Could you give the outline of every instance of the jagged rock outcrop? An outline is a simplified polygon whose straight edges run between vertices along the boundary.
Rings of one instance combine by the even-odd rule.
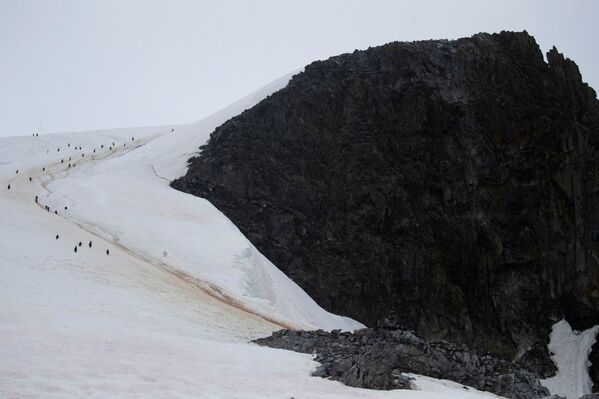
[[[209,199],[270,259],[326,309],[355,318],[371,326],[388,316],[427,339],[452,341],[520,363],[547,377],[555,370],[546,351],[551,324],[563,317],[577,330],[599,323],[599,105],[594,91],[583,83],[576,64],[553,49],[547,54],[547,64],[535,40],[526,33],[501,32],[452,41],[429,41],[389,44],[312,63],[290,81],[288,86],[217,128],[198,156],[191,159],[187,174],[171,183],[174,188]]]
[[[417,336],[412,331],[376,329],[369,328],[353,332],[296,331],[280,330],[269,337],[256,340],[257,344],[305,353],[317,354],[315,360],[322,364],[313,375],[338,380],[350,386],[374,389],[410,389],[410,378],[403,373],[411,373],[446,379],[513,399],[526,399],[543,398],[549,395],[547,389],[542,386],[537,376],[513,362],[509,362],[486,355],[482,356],[469,351],[465,347],[443,342],[430,343]]]

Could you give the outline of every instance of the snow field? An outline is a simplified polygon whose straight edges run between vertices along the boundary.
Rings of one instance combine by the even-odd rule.
[[[362,326],[355,321],[326,312],[254,248],[228,219],[208,202],[170,189],[167,181],[184,173],[186,160],[218,125],[287,83],[287,76],[261,91],[194,125],[170,127],[140,128],[0,139],[0,397],[5,398],[291,398],[497,398],[457,384],[416,376],[417,391],[373,391],[347,387],[339,383],[309,376],[317,365],[309,355],[260,347],[247,342],[285,326],[332,329],[350,329]],[[76,166],[68,168],[64,162],[70,156]],[[84,244],[74,253],[76,243]]]

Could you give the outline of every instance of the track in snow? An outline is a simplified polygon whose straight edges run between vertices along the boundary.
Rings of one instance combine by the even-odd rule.
[[[165,262],[134,250],[122,244],[117,240],[109,238],[110,234],[106,232],[102,235],[98,234],[89,226],[68,217],[68,213],[59,212],[58,216],[64,218],[93,237],[99,242],[108,240],[110,245],[146,263],[150,266],[159,268],[185,283],[222,302],[224,306],[231,306],[235,308],[261,318],[280,328],[293,328],[293,326],[282,323],[263,315],[257,314],[243,304],[228,295],[217,287],[207,282],[202,281],[182,271],[176,270]],[[81,168],[93,168],[94,163],[99,163],[105,160],[120,157],[141,147],[155,138],[151,138],[147,140],[138,140],[134,146],[125,147],[115,146],[112,150],[79,159],[76,165],[69,168],[67,163],[57,162],[46,168],[47,173],[41,175],[32,171],[24,174],[33,179],[38,179],[41,186],[48,195],[52,193],[48,186],[52,181],[58,178],[65,178],[75,171],[80,172]],[[157,177],[169,181],[157,174],[155,168],[151,166],[153,172]],[[48,213],[38,201],[38,206],[43,213]],[[22,199],[27,200],[27,195],[20,195]],[[46,175],[50,179],[43,179]],[[51,170],[56,168],[60,170]]]

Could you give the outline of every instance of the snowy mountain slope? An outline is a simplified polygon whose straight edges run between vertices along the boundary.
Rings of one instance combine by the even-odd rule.
[[[183,172],[190,149],[202,144],[216,125],[285,84],[288,77],[195,125],[184,126],[131,129],[0,139],[0,362],[0,397],[195,397],[326,397],[389,398],[494,397],[445,382],[417,377],[423,392],[378,392],[349,388],[338,383],[308,376],[316,364],[306,355],[254,346],[246,341],[267,334],[283,325],[306,328],[357,328],[359,323],[326,312],[252,247],[231,222],[206,201],[169,189],[168,180]]]
[[[180,153],[181,149],[197,148],[207,140],[209,133],[220,124],[281,86],[280,82],[233,105],[206,120],[149,141],[145,139],[117,144],[121,148],[125,144],[138,146],[147,143],[138,150],[124,153],[106,160],[99,164],[88,164],[79,166],[65,176],[59,175],[45,187],[49,192],[45,202],[58,207],[70,204],[66,217],[104,237],[119,243],[147,261],[178,273],[219,297],[258,314],[281,325],[300,328],[349,329],[358,328],[363,326],[351,320],[330,314],[322,309],[294,283],[258,252],[228,219],[208,202],[173,190],[167,185],[174,172],[179,173],[190,153]]]

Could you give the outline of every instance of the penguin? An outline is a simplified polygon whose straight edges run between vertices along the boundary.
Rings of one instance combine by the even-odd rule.
[[[85,154],[82,154],[82,156],[83,158]]]
[[[43,167],[42,171],[45,171],[45,167]]]
[[[106,255],[109,255],[109,249],[106,250]]]
[[[80,248],[82,246],[82,242],[79,242],[78,245]]]
[[[32,178],[30,176],[29,179],[30,183],[32,180]]]
[[[70,143],[68,143],[68,147],[70,148]]]
[[[92,246],[92,241],[90,240],[88,246],[89,244],[90,249]]]
[[[132,137],[132,141],[134,141],[134,137]]]
[[[19,171],[19,170],[17,168],[16,173],[17,175]]]
[[[35,202],[37,205],[38,201],[38,197],[36,194],[35,198]]]
[[[61,163],[64,163],[64,159],[61,159]]]
[[[77,246],[74,247],[74,252],[77,253]]]
[[[102,143],[101,148],[104,148],[104,145]]]
[[[96,151],[96,149],[93,149],[93,153],[97,152]]]
[[[9,189],[7,190],[10,190],[11,186],[9,183],[7,188]]]
[[[59,239],[59,235],[57,234],[55,238],[56,238],[57,241]]]
[[[60,148],[58,148],[57,151],[58,153],[60,150]]]
[[[55,215],[57,215],[57,210],[54,211]]]
[[[64,210],[67,210],[69,208],[66,206],[65,205]]]

